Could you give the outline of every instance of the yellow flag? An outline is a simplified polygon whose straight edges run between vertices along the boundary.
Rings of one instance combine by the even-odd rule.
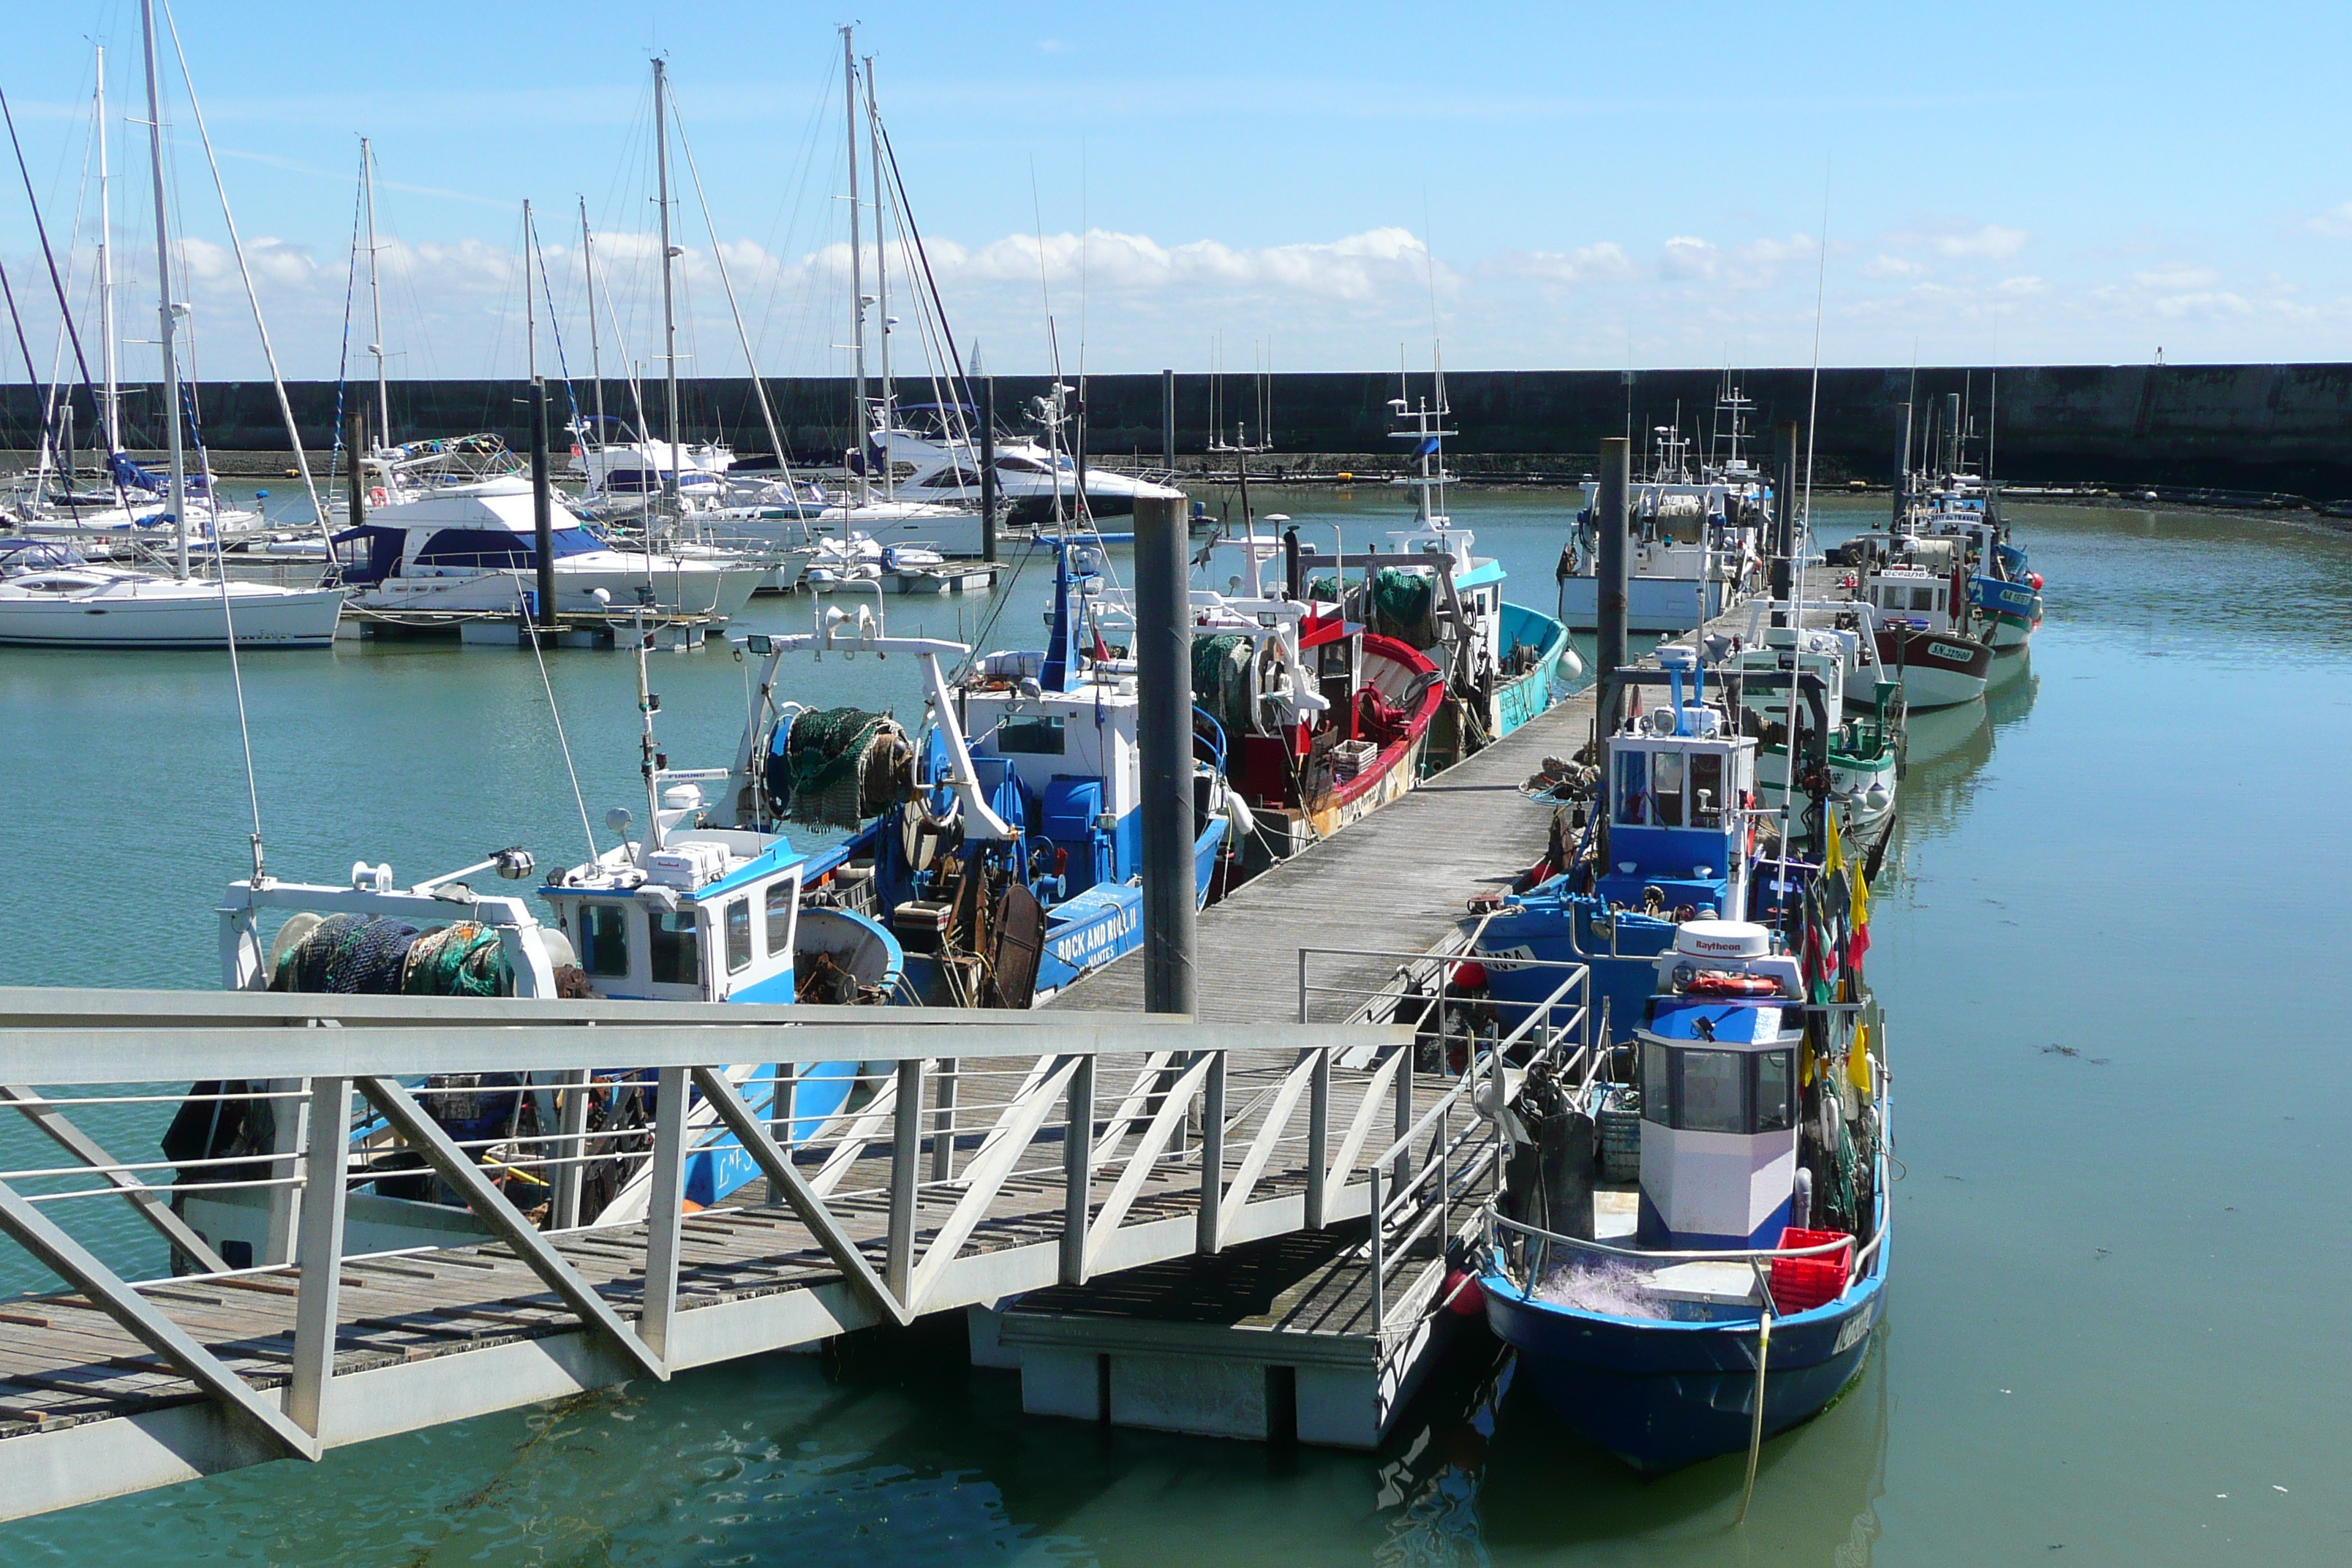
[[[1824,878],[1834,875],[1843,863],[1837,812],[1833,809],[1827,809],[1827,850],[1823,869]]]
[[[1862,867],[1856,866],[1852,879],[1852,895],[1849,923],[1858,931],[1867,927],[1869,889]]]
[[[1867,1053],[1869,1026],[1857,1024],[1853,1031],[1847,1057],[1846,1074],[1848,1081],[1857,1096],[1866,1100],[1872,1089]]]

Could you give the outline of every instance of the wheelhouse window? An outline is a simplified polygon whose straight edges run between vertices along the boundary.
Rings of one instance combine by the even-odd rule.
[[[1934,591],[1927,587],[1915,587],[1912,591],[1912,608],[1916,611],[1930,611],[1934,605]]]
[[[1683,795],[1685,756],[1679,751],[1661,751],[1654,757],[1652,775],[1653,812],[1655,826],[1679,827],[1684,825]]]
[[[997,752],[1033,755],[1063,755],[1066,749],[1065,721],[1060,716],[1009,717],[997,730],[994,742]]]
[[[1680,1048],[1674,1052],[1677,1058],[1676,1128],[1698,1131],[1737,1133],[1748,1131],[1742,1052],[1715,1049]]]
[[[1648,752],[1626,747],[1616,753],[1617,767],[1614,821],[1621,825],[1643,826],[1648,821]]]
[[[652,913],[649,919],[649,955],[653,983],[699,985],[701,979],[697,917],[691,909]]]
[[[591,977],[621,978],[629,975],[627,929],[629,909],[624,904],[586,901],[581,906],[579,951],[584,973]]]
[[[790,952],[793,940],[795,883],[788,879],[772,883],[767,888],[764,897],[767,954],[772,958]]]
[[[1647,1120],[1679,1130],[1735,1134],[1785,1132],[1796,1127],[1798,1112],[1795,1053],[1788,1049],[1744,1051],[1643,1041],[1642,1075],[1643,1115]]]
[[[1719,828],[1722,824],[1725,804],[1723,793],[1723,756],[1716,752],[1700,752],[1689,757],[1690,820],[1694,826],[1703,828]]]
[[[744,897],[730,900],[723,908],[723,926],[728,971],[731,975],[750,967],[753,959],[751,899]]]

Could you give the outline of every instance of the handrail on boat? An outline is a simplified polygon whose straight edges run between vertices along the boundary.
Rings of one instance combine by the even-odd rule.
[[[1490,1200],[1486,1209],[1489,1222],[1542,1240],[1629,1260],[1687,1262],[1711,1261],[1738,1262],[1814,1258],[1853,1248],[1857,1239],[1846,1235],[1832,1241],[1798,1247],[1700,1250],[1656,1250],[1616,1247],[1604,1243],[1563,1236],[1509,1218],[1498,1212],[1496,1200]]]

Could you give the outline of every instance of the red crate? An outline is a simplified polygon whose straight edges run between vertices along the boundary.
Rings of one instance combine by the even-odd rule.
[[[1841,1296],[1850,1279],[1853,1257],[1852,1237],[1843,1232],[1785,1227],[1778,1246],[1782,1249],[1814,1247],[1842,1241],[1849,1244],[1843,1250],[1800,1258],[1776,1258],[1770,1266],[1769,1285],[1775,1312],[1785,1316],[1819,1307]]]

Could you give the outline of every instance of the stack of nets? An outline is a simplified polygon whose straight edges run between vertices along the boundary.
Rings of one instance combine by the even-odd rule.
[[[1426,649],[1437,642],[1433,576],[1427,573],[1383,567],[1375,574],[1369,595],[1369,613],[1362,617],[1376,633],[1400,639],[1416,649]]]
[[[512,973],[497,932],[470,921],[425,931],[396,919],[338,913],[320,921],[279,955],[269,984],[273,991],[315,994],[494,996],[512,994]]]
[[[1252,638],[1239,634],[1217,634],[1192,637],[1192,685],[1195,706],[1213,717],[1223,729],[1228,746],[1237,745],[1240,738],[1252,732],[1251,718],[1250,666],[1255,650]]]
[[[845,707],[796,713],[778,728],[766,762],[766,784],[772,809],[790,820],[810,826],[854,828],[914,795],[912,746],[902,727],[889,716]]]

